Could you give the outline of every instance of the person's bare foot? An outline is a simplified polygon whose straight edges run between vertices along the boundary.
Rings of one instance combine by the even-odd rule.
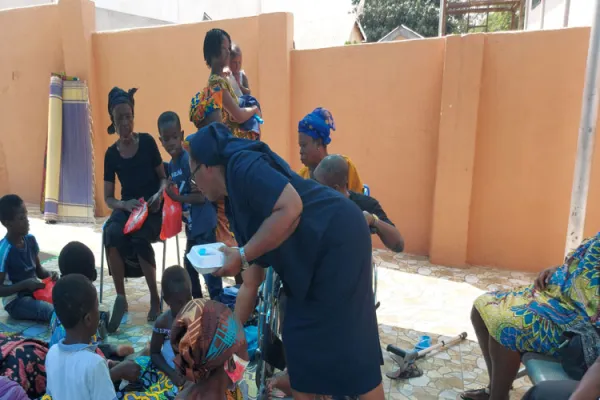
[[[157,299],[155,300],[151,300],[151,307],[149,313],[148,311],[147,320],[149,322],[153,322],[157,319],[160,314],[160,301],[161,300]]]
[[[274,389],[278,390],[284,394],[284,397],[292,397],[292,390],[290,380],[287,371],[283,371],[274,375],[267,383],[269,392],[271,395]]]
[[[108,333],[114,333],[118,328],[121,322],[124,315],[128,310],[128,304],[125,295],[118,294],[116,297],[112,312],[110,318],[107,328]]]
[[[116,352],[119,357],[126,357],[134,353],[134,348],[130,345],[119,345],[118,347],[117,345],[117,350]]]

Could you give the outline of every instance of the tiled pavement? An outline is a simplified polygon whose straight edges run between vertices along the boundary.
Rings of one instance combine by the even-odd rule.
[[[476,267],[457,269],[430,264],[426,257],[397,254],[376,250],[374,254],[379,273],[378,299],[381,303],[378,313],[381,340],[385,363],[382,368],[386,397],[393,400],[408,399],[455,399],[462,390],[485,386],[488,380],[483,359],[470,324],[469,315],[473,300],[484,291],[527,284],[534,278],[529,274]],[[384,349],[389,343],[408,349],[413,347],[421,335],[430,335],[434,344],[441,337],[454,336],[464,331],[468,333],[468,339],[453,348],[429,356],[417,363],[424,371],[423,377],[406,380],[391,381],[384,374],[394,366]],[[82,241],[92,248],[100,266],[100,222],[94,225],[46,225],[37,215],[30,213],[31,231],[36,236],[42,251],[50,256],[58,254],[63,245],[72,240]],[[149,340],[152,326],[145,321],[150,297],[143,279],[130,279],[126,284],[130,310],[117,333],[108,339],[114,343],[130,343],[137,349],[142,349]],[[0,308],[0,332],[20,332],[24,335],[47,339],[49,334],[47,327],[27,322],[19,322],[9,319],[5,311]],[[111,279],[105,270],[104,301],[100,308],[107,308],[114,300],[115,294]],[[520,399],[530,385],[526,377],[515,381],[511,399]],[[166,266],[177,263],[175,240],[171,239],[168,244]],[[48,258],[44,264],[50,269],[57,270],[57,258]],[[162,253],[162,245],[156,245],[155,249],[159,260]],[[255,388],[250,387],[250,397],[255,397]],[[184,242],[182,238],[180,247],[183,251]],[[99,289],[99,280],[95,283]]]

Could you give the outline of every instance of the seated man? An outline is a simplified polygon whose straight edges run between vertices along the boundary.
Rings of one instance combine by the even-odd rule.
[[[317,181],[322,184],[330,187],[352,200],[363,212],[372,233],[376,233],[387,248],[395,252],[402,252],[404,248],[404,241],[399,231],[389,219],[378,201],[371,197],[359,193],[353,192],[348,189],[348,163],[344,157],[339,155],[329,155],[320,162],[314,172],[314,176]]]

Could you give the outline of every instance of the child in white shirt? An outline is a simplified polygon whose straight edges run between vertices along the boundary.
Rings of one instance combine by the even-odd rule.
[[[91,337],[96,333],[99,320],[99,314],[97,293],[95,288],[88,278],[79,274],[72,274],[59,279],[53,289],[52,295],[55,311],[66,331],[66,337],[50,348],[45,361],[47,379],[47,394],[56,400],[116,400],[116,393],[110,377],[107,362],[95,352],[95,346],[90,345]]]

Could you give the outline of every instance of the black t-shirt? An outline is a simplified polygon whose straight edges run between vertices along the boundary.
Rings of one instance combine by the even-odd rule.
[[[156,143],[153,137],[146,133],[139,133],[139,145],[138,150],[134,156],[130,158],[122,158],[118,150],[116,142],[108,148],[105,154],[104,167],[104,181],[115,183],[115,174],[121,183],[121,200],[126,201],[132,199],[144,198],[146,201],[160,189],[160,179],[156,172],[156,167],[162,165],[162,159]]]
[[[394,226],[392,222],[388,217],[377,200],[369,196],[350,191],[349,198],[362,210],[375,215],[382,221]]]

